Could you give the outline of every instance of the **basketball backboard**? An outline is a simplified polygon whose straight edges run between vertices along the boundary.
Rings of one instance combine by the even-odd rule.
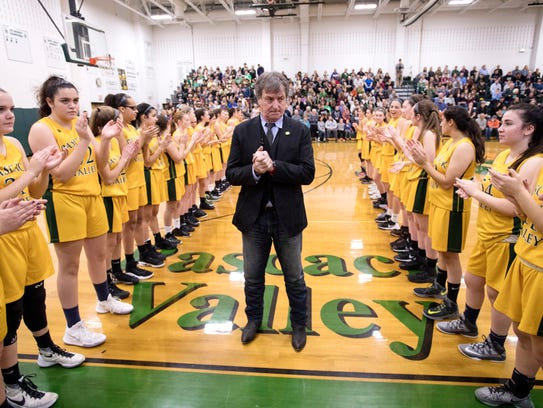
[[[62,45],[63,51],[67,62],[79,64],[95,66],[88,60],[93,57],[109,56],[107,45],[105,31],[88,24],[86,21],[69,16],[65,20],[65,39],[66,43]]]

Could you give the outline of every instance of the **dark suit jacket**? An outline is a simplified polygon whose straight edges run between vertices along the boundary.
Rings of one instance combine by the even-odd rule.
[[[283,127],[279,130],[272,146],[270,148],[261,124],[260,117],[253,118],[238,125],[235,129],[233,134],[231,150],[227,164],[226,176],[231,185],[242,185],[235,212],[232,223],[242,232],[249,230],[255,222],[259,214],[265,206],[269,191],[273,193],[273,204],[280,220],[290,236],[296,235],[307,226],[307,220],[301,186],[309,184],[314,180],[315,170],[313,152],[309,130],[302,122],[283,116]],[[252,174],[252,155],[262,144],[275,162],[276,170],[274,175],[264,174],[257,183]]]

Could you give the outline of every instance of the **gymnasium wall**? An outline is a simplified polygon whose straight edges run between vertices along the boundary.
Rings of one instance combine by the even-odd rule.
[[[59,74],[74,82],[81,92],[82,109],[90,109],[91,102],[100,102],[107,93],[121,91],[118,68],[123,70],[127,78],[127,92],[140,101],[159,104],[169,97],[182,78],[194,67],[203,66],[224,68],[228,65],[261,64],[268,70],[273,68],[291,75],[298,71],[307,72],[349,68],[382,68],[392,74],[398,58],[402,57],[405,67],[404,75],[416,74],[424,66],[465,65],[469,68],[486,64],[489,69],[500,63],[505,71],[517,66],[543,67],[543,53],[539,45],[532,46],[540,30],[538,10],[528,9],[522,12],[514,9],[498,10],[494,12],[470,11],[463,14],[438,12],[425,16],[408,28],[401,26],[396,15],[382,15],[377,19],[367,16],[338,17],[319,20],[311,15],[308,23],[302,24],[296,19],[261,19],[254,21],[204,23],[196,24],[189,28],[179,25],[149,26],[128,10],[109,0],[86,0],[81,10],[88,23],[105,30],[110,52],[116,59],[111,71],[65,63],[49,44],[63,41],[35,0],[1,0],[0,5],[0,22],[5,36],[5,27],[19,29],[27,33],[30,61],[14,61],[7,58],[6,47],[0,46],[1,79],[0,87],[6,87],[14,96],[17,107],[35,107],[34,90],[50,73]],[[63,29],[62,16],[68,14],[67,0],[42,0],[57,24]]]
[[[152,31],[150,27],[141,23],[127,10],[108,0],[91,0],[85,1],[81,12],[89,24],[105,31],[108,43],[109,52],[115,57],[115,69],[105,70],[66,63],[59,45],[64,41],[36,0],[0,0],[0,24],[2,28],[2,44],[0,48],[0,85],[11,93],[18,107],[27,108],[36,107],[35,91],[44,80],[51,74],[59,75],[73,82],[80,91],[82,110],[90,110],[92,102],[102,102],[104,97],[108,92],[121,92],[121,84],[117,68],[123,69],[128,76],[128,87],[126,91],[135,96],[138,101],[157,101],[160,97],[156,92],[154,66],[151,55],[152,43]],[[67,0],[41,0],[59,28],[64,32],[63,17],[69,13]],[[15,30],[25,36],[19,40],[28,47],[19,45],[21,55],[16,55],[17,60],[8,58],[6,35],[11,32],[5,30]],[[12,34],[8,41],[18,41]]]

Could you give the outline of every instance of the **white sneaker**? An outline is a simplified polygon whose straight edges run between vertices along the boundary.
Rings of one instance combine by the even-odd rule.
[[[120,314],[122,315],[131,313],[133,310],[133,305],[122,302],[114,298],[109,293],[107,300],[103,301],[98,301],[96,307],[96,313],[107,313]]]
[[[56,345],[46,348],[42,349],[40,348],[37,362],[40,367],[44,368],[53,366],[57,364],[65,368],[71,368],[79,366],[85,361],[85,356],[81,355],[83,354],[69,352],[63,349]]]
[[[370,199],[375,200],[379,199],[381,198],[381,194],[377,192],[378,193],[372,194],[370,195]]]
[[[64,335],[63,340],[65,344],[88,348],[95,347],[105,342],[106,338],[106,335],[102,333],[96,333],[91,331],[87,329],[83,321],[79,321],[79,322],[71,327],[67,328]]]
[[[47,408],[52,406],[58,399],[58,394],[55,393],[38,390],[37,386],[28,378],[31,376],[24,376],[19,379],[17,384],[6,384],[5,388],[7,400],[10,406],[15,407],[40,408]]]

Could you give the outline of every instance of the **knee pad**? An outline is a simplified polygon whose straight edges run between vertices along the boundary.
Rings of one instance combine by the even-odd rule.
[[[46,307],[45,303],[46,297],[46,293],[43,280],[41,282],[31,285],[25,287],[25,292],[23,298],[23,317],[25,324],[31,332],[35,332],[47,327]]]
[[[4,346],[8,346],[14,344],[17,340],[17,331],[20,325],[21,320],[23,313],[23,300],[22,298],[16,301],[6,304],[6,310],[7,332],[6,336],[3,342]]]

